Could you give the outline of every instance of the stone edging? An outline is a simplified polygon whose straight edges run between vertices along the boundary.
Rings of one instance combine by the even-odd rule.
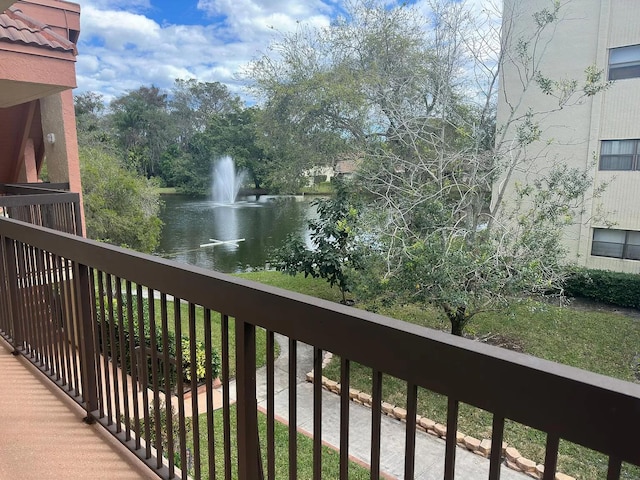
[[[534,479],[542,479],[544,471],[544,465],[521,456],[517,449],[509,446],[503,442],[502,447],[502,455],[505,460],[505,465],[511,469],[525,473]],[[491,439],[480,440],[457,431],[456,436],[457,444],[478,455],[488,458],[491,452]],[[416,429],[440,438],[445,439],[447,431],[446,426],[424,417],[417,415],[416,420]],[[382,401],[381,409],[384,414],[400,421],[406,422],[407,411],[403,408]],[[349,393],[350,400],[358,404],[371,407],[372,399],[370,394],[350,388]],[[322,384],[325,389],[336,394],[341,394],[341,384],[322,375]],[[574,477],[561,473],[556,473],[555,480],[575,480]],[[323,361],[323,368],[330,362],[333,356],[330,352],[326,352]],[[314,374],[313,370],[306,375],[307,382],[313,382]]]

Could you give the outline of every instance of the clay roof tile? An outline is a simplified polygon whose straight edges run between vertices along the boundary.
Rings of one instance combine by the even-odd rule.
[[[25,15],[19,10],[14,7],[12,7],[0,14],[0,41],[6,41],[14,43],[18,43],[62,51],[69,51],[77,53],[75,44],[51,30],[48,26],[41,23]]]

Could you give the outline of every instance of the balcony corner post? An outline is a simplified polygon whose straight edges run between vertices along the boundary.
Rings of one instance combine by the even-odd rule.
[[[77,310],[79,319],[78,326],[79,331],[78,335],[79,341],[82,385],[82,394],[87,414],[84,422],[91,424],[94,420],[91,412],[98,409],[97,369],[96,356],[96,350],[94,342],[94,324],[92,316],[91,301],[91,294],[89,276],[89,269],[86,265],[75,264],[75,279]]]
[[[240,480],[256,480],[264,478],[262,467],[258,430],[256,382],[256,326],[237,319],[235,323],[236,341],[236,361],[237,415],[238,475]]]

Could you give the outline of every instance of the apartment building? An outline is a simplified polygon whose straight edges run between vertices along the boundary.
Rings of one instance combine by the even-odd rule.
[[[498,106],[498,125],[505,125],[512,114],[521,115],[528,110],[540,113],[535,119],[539,122],[541,135],[539,140],[527,147],[527,157],[534,159],[527,165],[515,170],[507,182],[507,199],[516,182],[526,182],[547,171],[554,163],[563,162],[570,166],[590,169],[594,187],[584,196],[583,211],[574,224],[566,229],[563,241],[568,250],[568,260],[585,267],[640,273],[640,27],[640,2],[633,0],[577,0],[562,2],[558,21],[549,26],[536,38],[536,12],[552,12],[555,2],[551,0],[505,0],[503,22],[505,61],[500,80],[501,90]],[[560,109],[558,99],[543,92],[531,78],[536,70],[553,80],[585,79],[585,68],[594,64],[612,84],[607,90],[592,97],[580,97],[579,92]],[[527,47],[531,59],[528,72],[516,58],[523,39],[530,42]],[[603,183],[608,185],[600,198],[594,198],[592,189]],[[505,138],[515,138],[516,126],[512,125]]]

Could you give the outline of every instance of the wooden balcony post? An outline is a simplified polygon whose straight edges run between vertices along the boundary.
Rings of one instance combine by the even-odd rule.
[[[18,273],[16,259],[15,255],[16,251],[13,239],[5,237],[4,240],[3,249],[5,260],[8,290],[9,295],[8,297],[9,307],[12,339],[13,341],[14,355],[18,355],[20,349],[23,345],[23,339],[22,326],[20,320],[18,302]]]
[[[241,480],[250,480],[263,479],[258,432],[256,388],[256,326],[236,319],[235,323],[236,341],[236,361],[237,415],[238,474]]]
[[[94,419],[91,412],[98,410],[98,398],[97,379],[95,338],[91,304],[92,299],[89,278],[89,270],[87,266],[79,264],[75,264],[74,274],[78,320],[77,324],[78,332],[78,345],[80,357],[80,364],[82,387],[82,393],[87,413],[86,422],[93,423]]]

